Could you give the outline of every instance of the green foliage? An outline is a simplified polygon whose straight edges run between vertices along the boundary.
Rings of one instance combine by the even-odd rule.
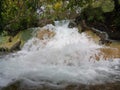
[[[3,22],[2,17],[2,10],[3,12],[2,6],[3,0],[0,0],[0,33],[3,28],[2,23]]]
[[[120,28],[120,13],[118,13],[115,17],[115,19],[113,21],[113,25],[115,25],[115,27]]]
[[[100,5],[104,13],[105,12],[110,12],[114,10],[114,4],[113,0],[105,0],[103,1],[102,1]]]
[[[69,0],[68,8],[69,6],[69,8],[73,8],[74,6],[78,6],[82,7],[89,4],[89,5],[93,3],[91,2],[94,2],[94,0]]]
[[[87,19],[87,21],[92,22],[96,21],[103,22],[104,22],[104,18],[102,9],[100,7],[94,8],[90,6],[88,7],[87,7],[82,11],[81,15],[82,19],[86,19],[85,20]]]
[[[3,11],[1,13],[1,17],[3,21],[2,23],[3,29],[4,30],[8,31],[8,34],[13,34],[13,35],[17,32],[21,30],[23,30],[27,28],[32,27],[36,25],[37,18],[36,11],[37,5],[39,0],[4,0],[2,4]]]
[[[82,8],[81,16],[83,19],[87,18],[87,20],[91,22],[96,21],[104,22],[104,18],[105,18],[103,14],[107,12],[112,12],[114,9],[114,0],[0,0],[0,30],[5,30],[9,33],[7,34],[15,33],[21,30],[23,30],[27,28],[37,26],[38,20],[38,18],[41,20],[48,20],[49,22],[49,19],[53,20],[68,19],[75,18],[80,12],[78,13],[75,11],[79,10],[79,12]],[[38,17],[38,16],[36,12],[37,8],[41,8],[39,7],[43,6],[45,7],[45,11]],[[118,22],[120,20],[115,20],[114,23]]]

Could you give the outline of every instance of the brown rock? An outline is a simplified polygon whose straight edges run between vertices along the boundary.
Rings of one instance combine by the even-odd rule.
[[[93,57],[98,61],[99,61],[101,56],[102,56],[104,60],[108,60],[114,58],[120,58],[120,54],[119,56],[120,50],[116,48],[100,48],[99,50],[101,51],[99,53],[94,55]]]
[[[50,30],[42,29],[44,30],[39,30],[37,33],[36,37],[40,39],[40,40],[49,39],[47,38],[52,38],[55,34],[55,32]]]
[[[99,50],[101,50],[101,51],[104,56],[104,58],[107,58],[105,59],[110,58],[120,58],[120,54],[119,56],[120,51],[116,48],[103,48]]]
[[[17,41],[13,43],[14,42],[10,43],[4,44],[1,46],[0,47],[0,52],[11,52],[15,50],[20,50],[21,41],[19,40],[17,40]]]

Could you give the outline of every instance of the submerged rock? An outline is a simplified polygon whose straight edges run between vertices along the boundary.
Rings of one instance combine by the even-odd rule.
[[[40,39],[41,40],[52,38],[55,34],[55,32],[51,30],[47,29],[42,29],[38,31],[37,32],[36,37]]]
[[[104,32],[102,32],[91,29],[92,30],[86,30],[86,32],[90,39],[91,37],[95,42],[96,43],[101,45],[104,46],[98,49],[100,52],[99,53],[92,56],[93,57],[97,60],[99,61],[101,57],[105,60],[109,60],[115,58],[120,58],[120,42],[111,40],[109,40],[107,34]]]
[[[95,56],[96,60],[100,60],[101,56],[104,60],[110,60],[114,58],[120,58],[120,54],[119,56],[120,50],[117,48],[105,47],[107,48],[102,48],[98,49],[101,51],[96,55]]]

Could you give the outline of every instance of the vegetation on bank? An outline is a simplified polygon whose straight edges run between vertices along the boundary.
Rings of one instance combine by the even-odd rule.
[[[114,29],[118,29],[120,26],[120,0],[0,0],[0,31],[3,32],[5,33],[3,34],[13,35],[13,36],[20,31],[32,27],[41,26],[47,23],[52,23],[52,21],[62,19],[73,19],[77,17],[78,15],[80,18],[81,19],[79,20],[84,19],[88,22],[92,23],[97,22],[104,23],[110,27]],[[107,21],[109,17],[111,18],[108,23]]]
[[[100,30],[106,31],[112,38],[111,33],[112,35],[116,34],[116,32],[120,34],[120,0],[107,0],[103,1],[101,0],[101,2],[99,2],[97,7],[93,8],[91,8],[91,6],[86,7],[83,11],[82,14],[83,17],[86,21],[87,22],[93,26],[94,27],[98,28]],[[120,36],[118,39],[120,40]],[[90,11],[92,12],[89,12]]]
[[[82,20],[84,20],[89,24],[95,26],[97,26],[97,28],[102,27],[106,28],[108,33],[111,32],[115,31],[120,32],[119,27],[120,29],[120,0],[0,0],[0,31],[1,35],[7,35],[14,36],[19,32],[28,28],[33,27],[42,26],[48,23],[53,23],[54,20],[69,19],[75,19],[76,17],[76,22],[77,24],[81,23]]]
[[[1,31],[5,33],[4,34],[12,35],[13,36],[17,33],[22,30],[24,30],[30,27],[35,27],[37,23],[37,17],[35,11],[36,13],[36,5],[38,3],[33,0],[1,0],[0,3],[1,3],[0,8],[1,8],[0,13],[0,20],[1,18],[0,27]]]

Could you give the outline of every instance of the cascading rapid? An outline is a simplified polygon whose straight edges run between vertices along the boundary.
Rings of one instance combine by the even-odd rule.
[[[100,52],[98,49],[103,47],[97,44],[84,33],[78,33],[78,29],[76,28],[68,28],[68,21],[63,21],[61,22],[56,22],[55,26],[51,25],[47,25],[42,29],[50,30],[56,34],[54,36],[50,38],[45,35],[43,39],[42,40],[34,36],[25,44],[21,51],[8,55],[7,54],[4,58],[0,58],[0,87],[2,87],[7,86],[7,85],[16,81],[21,80],[28,83],[36,84],[36,85],[44,82],[48,82],[54,84],[72,83],[93,84],[115,81],[119,80],[120,76],[120,62],[119,58],[115,60],[109,60],[105,61],[101,59],[104,59],[102,58],[98,61],[95,60],[95,55],[96,55]]]

